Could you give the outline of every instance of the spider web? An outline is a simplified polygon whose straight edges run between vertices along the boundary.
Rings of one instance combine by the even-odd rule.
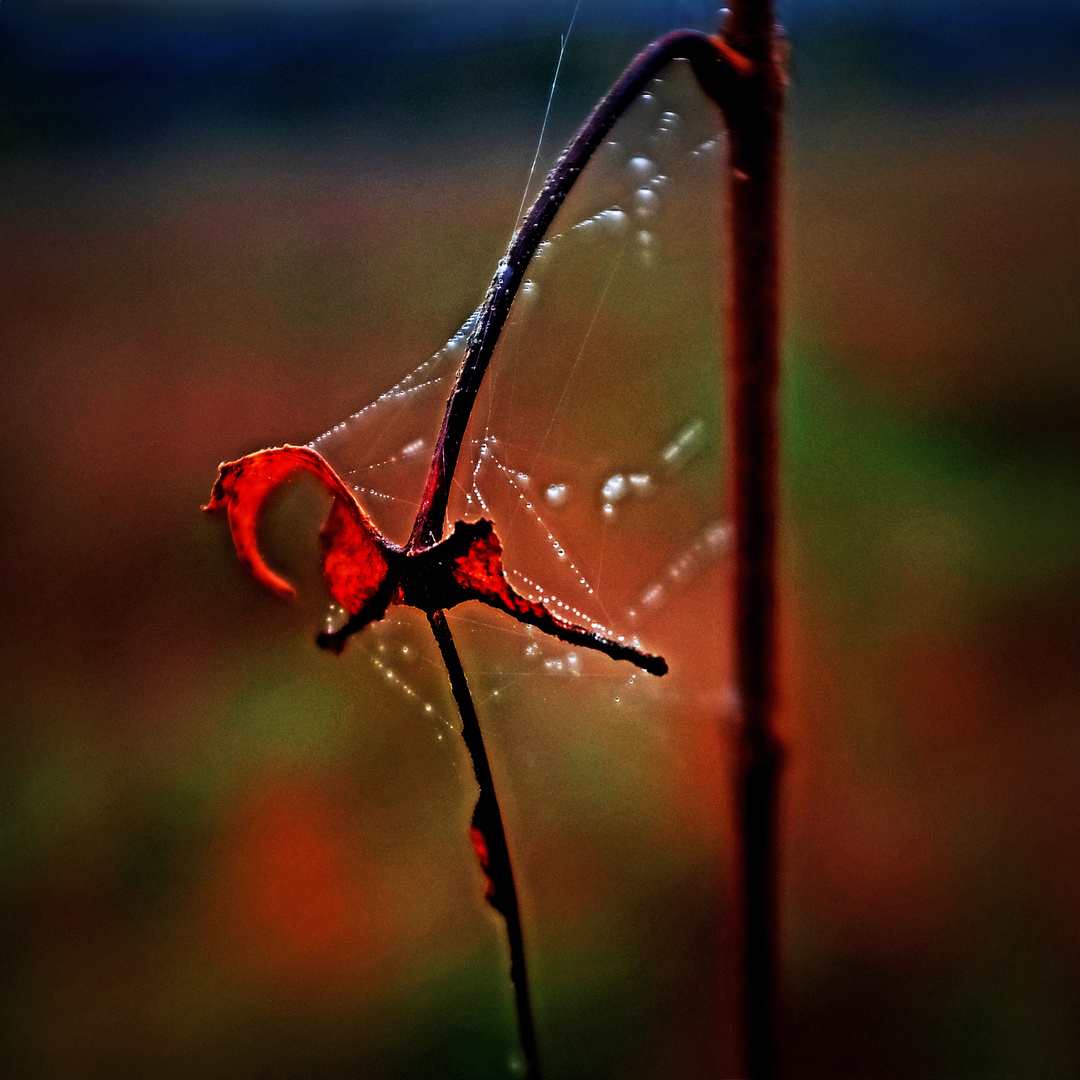
[[[560,212],[529,269],[480,392],[456,474],[447,522],[491,518],[504,547],[504,566],[514,587],[566,617],[666,656],[672,672],[661,681],[587,650],[575,649],[473,603],[449,613],[479,701],[534,706],[574,692],[608,708],[672,698],[697,702],[714,713],[726,694],[721,617],[730,531],[725,508],[718,319],[719,171],[718,120],[686,72],[676,68],[637,101],[596,155]],[[435,354],[408,368],[386,391],[310,442],[354,489],[382,532],[400,543],[409,535],[444,410],[475,316],[471,316]],[[410,681],[401,659],[424,648],[407,627],[415,613],[396,614],[354,639],[398,690],[447,723],[422,677]]]

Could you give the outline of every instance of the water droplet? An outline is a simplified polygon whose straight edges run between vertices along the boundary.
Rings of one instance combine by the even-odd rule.
[[[545,492],[545,496],[549,504],[557,507],[565,504],[569,495],[569,489],[565,483],[554,483],[549,485]]]
[[[653,176],[655,169],[654,163],[649,159],[642,156],[638,156],[630,159],[627,167],[631,174],[642,179]]]
[[[625,225],[627,218],[625,213],[620,207],[613,207],[604,211],[601,216],[604,220],[613,231],[618,231]]]
[[[655,191],[649,187],[641,187],[635,193],[635,209],[638,216],[642,218],[646,218],[652,214],[656,208],[657,202],[657,196]]]
[[[348,619],[349,613],[343,606],[336,603],[332,603],[328,606],[325,618],[326,629],[328,633],[333,633],[340,629]]]
[[[706,527],[703,539],[705,543],[714,553],[719,554],[726,552],[730,546],[733,538],[733,530],[728,522],[715,522]]]
[[[699,452],[703,440],[704,424],[701,419],[695,419],[681,431],[675,437],[664,449],[661,454],[664,464],[673,469],[678,469],[684,466]]]
[[[615,474],[606,481],[601,491],[602,497],[609,505],[622,499],[630,492],[629,484],[626,478],[620,474]]]
[[[648,474],[631,474],[628,478],[631,489],[635,494],[642,495],[652,494],[653,486],[651,478]]]
[[[538,294],[538,290],[535,284],[532,280],[527,280],[522,283],[520,291],[524,299],[530,300],[534,300]]]

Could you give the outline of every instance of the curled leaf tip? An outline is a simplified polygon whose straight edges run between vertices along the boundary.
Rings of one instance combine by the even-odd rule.
[[[334,498],[329,519],[323,531],[323,568],[332,596],[354,613],[375,593],[386,573],[385,543],[349,490],[321,455],[309,448],[288,445],[259,451],[232,462],[222,462],[208,502],[201,508],[209,513],[225,508],[238,559],[259,583],[282,599],[292,600],[296,589],[267,565],[258,549],[257,522],[269,494],[299,471],[312,473]]]
[[[218,475],[213,486],[210,498],[207,503],[202,505],[200,508],[203,512],[214,512],[222,508],[225,504],[227,496],[226,497],[222,481],[222,477],[230,463],[224,462],[220,462],[218,468]]]
[[[234,462],[221,463],[209,502],[202,507],[205,512],[226,509],[233,542],[239,560],[258,582],[281,599],[292,600],[296,590],[283,578],[268,567],[258,548],[256,529],[259,515],[268,494],[301,466],[289,455],[282,453],[287,447],[251,454]]]

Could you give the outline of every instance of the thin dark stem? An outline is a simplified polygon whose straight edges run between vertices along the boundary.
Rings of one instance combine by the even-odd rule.
[[[431,546],[441,538],[453,476],[476,396],[511,306],[530,261],[557,212],[592,155],[612,126],[648,83],[673,59],[689,59],[705,90],[719,101],[730,81],[738,76],[729,57],[719,50],[717,40],[693,31],[674,31],[650,45],[636,57],[593,111],[548,177],[538,197],[514,235],[505,258],[500,263],[478,314],[457,379],[448,401],[426,485],[407,549],[411,551]]]
[[[505,919],[510,954],[510,977],[514,990],[518,1024],[527,1080],[540,1080],[537,1047],[531,1005],[519,905],[501,813],[482,735],[468,683],[444,612],[438,609],[428,618],[449,676],[452,690],[462,721],[462,737],[469,752],[480,793],[472,818],[473,841],[488,879],[487,900]]]
[[[453,476],[479,388],[526,268],[554,217],[596,148],[631,102],[672,59],[689,59],[701,84],[714,99],[721,102],[743,71],[718,40],[692,31],[677,31],[655,42],[638,55],[593,112],[548,177],[542,190],[512,239],[506,256],[500,263],[481,308],[444,415],[425,489],[406,551],[409,556],[435,545],[441,540]],[[505,918],[511,958],[511,974],[527,1078],[538,1080],[539,1071],[519,908],[505,832],[476,712],[445,615],[440,609],[428,616],[445,663],[462,720],[462,734],[471,755],[480,792],[472,823],[473,842],[489,880],[488,900]]]
[[[775,701],[775,574],[777,499],[776,390],[779,370],[778,207],[783,74],[778,63],[771,0],[734,0],[730,22],[723,40],[684,30],[668,35],[639,54],[594,111],[558,163],[513,238],[483,302],[445,412],[426,485],[406,551],[409,555],[433,546],[441,539],[453,476],[479,388],[530,259],[586,163],[616,120],[646,85],[674,58],[689,59],[704,91],[722,106],[730,137],[728,162],[731,238],[731,347],[735,568],[736,684],[742,711],[737,798],[743,907],[744,1030],[746,1073],[750,1080],[770,1080],[775,1075],[776,859],[776,799],[782,753],[772,724]],[[521,1037],[530,1076],[536,1076],[536,1051],[518,906],[502,822],[473,702],[442,610],[429,617],[448,669],[481,792],[473,820],[474,842],[489,877],[489,900],[506,918]]]
[[[777,880],[777,799],[783,752],[773,725],[776,702],[776,533],[778,497],[777,390],[780,360],[778,214],[784,84],[771,0],[733,0],[724,41],[754,63],[754,70],[725,109],[730,141],[727,168],[730,221],[730,356],[733,391],[731,399],[735,541],[735,595],[736,687],[741,713],[736,797],[742,898],[744,1074],[751,1080],[769,1080],[776,1075],[775,1015],[778,913]]]

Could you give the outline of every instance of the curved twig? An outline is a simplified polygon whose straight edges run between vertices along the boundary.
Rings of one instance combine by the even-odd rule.
[[[524,274],[545,233],[594,151],[632,101],[667,64],[676,59],[688,59],[705,93],[720,105],[726,120],[734,107],[739,88],[756,68],[722,39],[690,31],[675,31],[640,52],[592,113],[553,169],[528,214],[520,224],[486,294],[467,345],[466,353],[447,404],[423,496],[405,552],[412,554],[437,545],[442,536],[452,481],[476,397]],[[462,720],[462,734],[469,750],[480,791],[472,822],[473,841],[489,882],[488,899],[505,918],[521,1041],[529,1080],[538,1080],[539,1069],[519,908],[505,832],[479,724],[466,679],[443,610],[435,610],[428,617],[446,666]]]
[[[596,148],[633,100],[667,64],[676,59],[688,59],[704,91],[728,113],[739,85],[754,68],[721,39],[690,31],[676,31],[655,42],[636,57],[587,120],[548,177],[532,207],[519,226],[489,288],[469,339],[465,356],[446,407],[424,491],[406,551],[411,553],[431,547],[441,540],[453,476],[479,388],[526,269],[555,216]],[[444,613],[440,609],[428,616],[448,671],[463,723],[462,733],[471,754],[480,791],[473,820],[474,844],[479,832],[484,844],[476,847],[490,883],[489,899],[505,918],[520,1033],[529,1080],[537,1080],[539,1073],[519,907],[502,819],[475,710]]]
[[[632,101],[667,64],[676,59],[688,59],[705,92],[724,108],[733,100],[735,89],[750,71],[749,65],[718,38],[687,30],[672,32],[647,47],[636,57],[593,111],[551,172],[535,202],[519,226],[489,288],[469,338],[465,356],[447,405],[424,492],[406,550],[418,550],[439,541],[444,525],[451,484],[475,399],[526,269],[552,221],[597,147]]]

